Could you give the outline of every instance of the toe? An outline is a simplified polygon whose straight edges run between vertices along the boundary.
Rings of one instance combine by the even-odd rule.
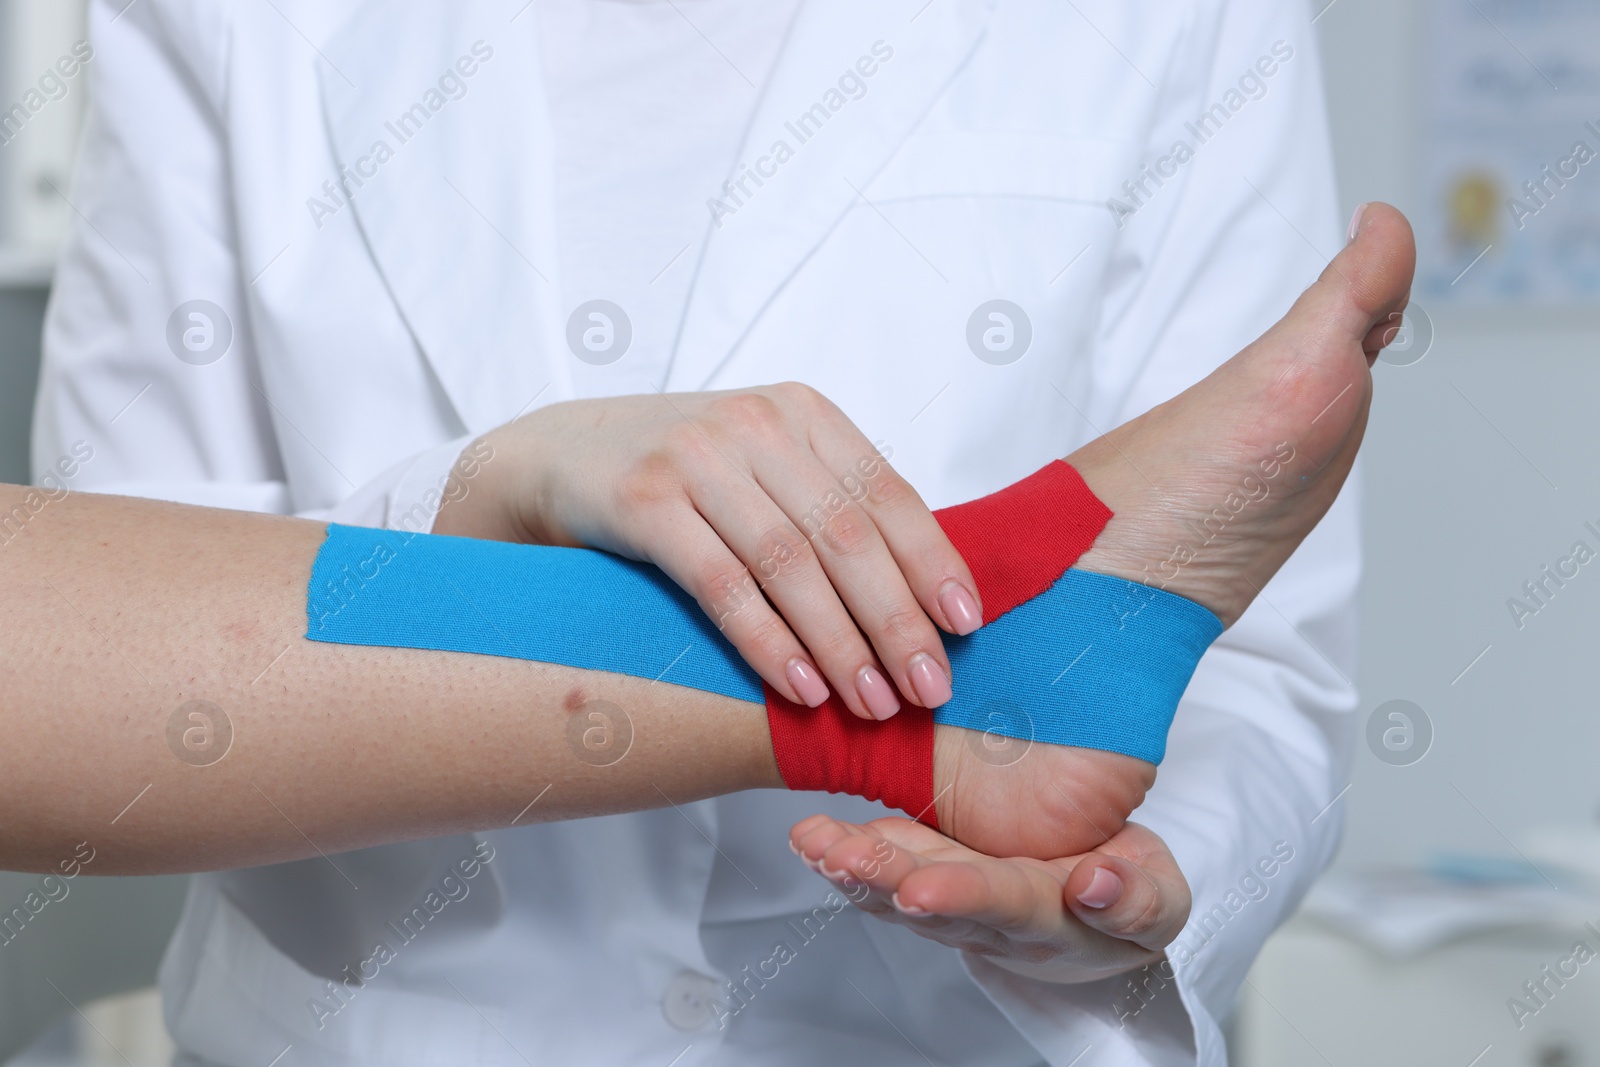
[[[1333,313],[1341,333],[1366,345],[1371,334],[1398,327],[1398,313],[1405,308],[1415,265],[1415,245],[1411,226],[1403,214],[1388,204],[1376,202],[1367,205],[1354,238],[1332,261],[1307,296],[1321,303]]]

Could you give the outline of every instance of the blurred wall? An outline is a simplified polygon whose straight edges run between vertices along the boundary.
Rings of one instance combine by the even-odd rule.
[[[1600,518],[1600,308],[1546,312],[1431,307],[1437,335],[1427,357],[1408,367],[1379,365],[1365,460],[1367,574],[1363,591],[1362,718],[1388,699],[1409,699],[1424,709],[1435,730],[1432,750],[1413,766],[1387,766],[1358,738],[1340,865],[1416,860],[1443,848],[1516,856],[1509,840],[1543,823],[1594,821],[1600,802],[1600,778],[1593,755],[1600,747],[1600,561],[1586,568],[1519,630],[1505,603],[1581,537],[1600,547],[1582,525]],[[1425,21],[1418,0],[1335,0],[1320,19],[1341,188],[1347,211],[1365,199],[1384,198],[1411,212],[1417,207]],[[1599,181],[1572,194],[1600,196]]]
[[[70,168],[86,96],[86,78],[50,83],[58,87],[33,115],[12,109],[27,102],[29,90],[38,91],[41,77],[51,73],[52,64],[85,34],[83,0],[0,0],[0,112],[6,113],[0,127],[0,480],[15,482],[28,480],[27,429],[36,378],[39,334],[51,259],[72,210],[63,193],[69,190]]]
[[[0,482],[20,483],[29,481],[28,456],[28,429],[37,374],[41,322],[47,295],[43,287],[30,284],[19,285],[0,282]]]

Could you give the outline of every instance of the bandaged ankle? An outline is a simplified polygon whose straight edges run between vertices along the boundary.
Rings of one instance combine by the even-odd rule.
[[[780,772],[790,789],[841,792],[882,800],[937,829],[933,782],[933,725],[958,726],[980,734],[1117,752],[1159,765],[1177,705],[1203,653],[1223,630],[1217,616],[1191,600],[1122,579],[1070,568],[1042,593],[969,636],[944,638],[955,681],[953,699],[930,714],[910,706],[885,723],[857,719],[835,694],[815,710],[789,702],[767,686],[769,725]]]
[[[653,679],[766,705],[780,771],[790,788],[844,791],[882,801],[936,825],[932,804],[932,731],[934,721],[1017,738],[1119,751],[1157,762],[1176,703],[1200,654],[1221,627],[1213,615],[1191,602],[1132,582],[1065,570],[1093,541],[1110,515],[1071,468],[1058,463],[991,497],[938,514],[975,574],[988,625],[966,638],[947,638],[957,696],[932,716],[913,708],[882,724],[857,719],[835,700],[815,710],[788,704],[767,689],[690,597],[654,568],[596,552],[332,526],[313,566],[308,596],[308,639],[333,643],[443,650],[513,657]]]
[[[981,499],[935,512],[937,520],[970,569],[983,607],[984,641],[945,638],[959,695],[967,696],[972,652],[984,654],[991,648],[1027,659],[1027,648],[1007,647],[1013,626],[997,640],[990,626],[1013,609],[1046,592],[1091,545],[1112,515],[1071,466],[1058,460],[1025,479]],[[781,774],[791,789],[843,792],[882,800],[937,828],[933,786],[933,724],[947,719],[910,707],[882,724],[858,719],[835,693],[816,710],[793,703],[767,687],[769,725]],[[967,725],[973,716],[990,717],[1013,704],[994,704],[998,691],[976,707],[957,706],[958,725]],[[1027,733],[1025,724],[997,730],[998,721],[976,728],[992,733]],[[1021,723],[1013,711],[1006,716]]]

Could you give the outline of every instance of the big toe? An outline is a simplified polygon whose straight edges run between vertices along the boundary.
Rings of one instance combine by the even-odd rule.
[[[1399,330],[1415,266],[1415,245],[1411,225],[1399,210],[1383,202],[1370,202],[1361,209],[1353,237],[1331,261],[1316,283],[1303,295],[1284,322],[1291,323],[1310,315],[1328,323],[1342,335],[1360,342],[1370,363]]]

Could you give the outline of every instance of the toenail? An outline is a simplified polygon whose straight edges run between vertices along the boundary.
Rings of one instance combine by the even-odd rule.
[[[1347,237],[1347,243],[1355,240],[1370,202],[1365,202],[1358,205],[1355,210],[1349,226]]]

